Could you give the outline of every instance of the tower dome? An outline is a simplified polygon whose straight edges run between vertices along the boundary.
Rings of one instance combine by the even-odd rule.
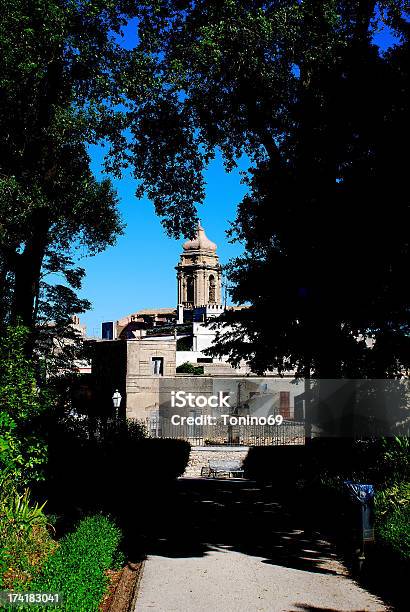
[[[217,245],[208,239],[202,226],[198,223],[195,237],[191,240],[186,241],[183,245],[183,250],[180,257],[180,261],[176,267],[178,284],[178,305],[186,310],[191,309],[204,308],[215,314],[220,314],[221,305],[221,267],[217,253]]]
[[[215,243],[208,239],[203,228],[199,222],[198,225],[195,238],[193,240],[189,240],[184,243],[183,246],[184,251],[195,251],[202,250],[207,251],[216,252],[217,246]]]

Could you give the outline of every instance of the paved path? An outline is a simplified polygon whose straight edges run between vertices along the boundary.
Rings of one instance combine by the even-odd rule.
[[[149,556],[146,562],[135,612],[288,612],[292,611],[363,612],[381,612],[389,609],[381,601],[360,587],[349,577],[346,569],[335,553],[332,546],[318,535],[307,537],[301,529],[295,528],[294,521],[267,492],[250,483],[234,481],[217,481],[181,479],[178,484],[179,492],[169,506],[163,508],[163,519],[156,538],[148,543]]]

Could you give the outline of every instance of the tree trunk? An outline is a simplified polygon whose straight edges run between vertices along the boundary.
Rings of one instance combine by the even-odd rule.
[[[32,219],[32,232],[30,237],[26,243],[23,252],[16,255],[14,290],[14,301],[12,318],[14,322],[25,326],[32,332],[35,324],[34,313],[35,301],[38,295],[42,265],[47,243],[49,227],[49,215],[47,209],[36,210]],[[32,354],[32,340],[26,352]]]

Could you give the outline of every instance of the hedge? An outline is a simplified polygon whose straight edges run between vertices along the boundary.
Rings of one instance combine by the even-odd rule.
[[[63,597],[62,606],[51,609],[66,612],[97,612],[102,598],[107,587],[108,581],[105,571],[118,565],[120,559],[119,546],[122,534],[119,528],[109,519],[101,514],[83,519],[78,525],[76,530],[66,535],[60,542],[58,549],[46,562],[38,578],[31,583],[28,589],[32,592],[44,592],[61,593]],[[44,611],[44,607],[30,606],[31,611]]]
[[[389,548],[403,560],[410,561],[410,531],[409,527],[410,523],[410,508],[404,508],[406,509],[396,511],[386,519],[381,521],[376,526],[377,533],[381,542],[384,546]]]
[[[37,492],[37,496],[48,501],[47,507],[55,514],[75,513],[77,508],[88,514],[93,514],[101,511],[121,519],[124,510],[128,513],[130,491],[138,492],[138,498],[143,499],[142,487],[151,486],[151,481],[158,487],[158,479],[163,484],[171,483],[184,472],[189,460],[190,446],[185,440],[158,438],[144,438],[145,432],[138,423],[128,422],[126,427],[121,423],[111,429],[107,428],[101,439],[82,439],[79,433],[68,429],[58,428],[50,446],[50,460],[47,474],[48,478],[43,489]],[[69,455],[70,461],[66,462]]]

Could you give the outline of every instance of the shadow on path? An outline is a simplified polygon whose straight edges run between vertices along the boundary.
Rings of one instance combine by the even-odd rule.
[[[199,557],[216,548],[231,550],[263,558],[265,563],[302,570],[331,574],[341,573],[333,547],[317,533],[305,535],[303,522],[287,512],[275,496],[271,487],[262,487],[250,481],[231,479],[194,479],[182,478],[177,481],[171,493],[164,498],[153,494],[143,516],[138,513],[138,523],[143,524],[142,545],[145,554],[172,557]]]
[[[329,576],[347,577],[350,573],[336,550],[333,536],[331,542],[320,532],[307,528],[312,521],[308,518],[309,508],[303,508],[302,502],[283,503],[272,486],[262,486],[252,481],[235,479],[180,478],[167,488],[159,490],[153,486],[149,492],[137,493],[131,505],[132,509],[128,519],[129,529],[127,539],[130,546],[128,553],[131,560],[151,555],[174,559],[201,558],[215,551],[232,551],[255,557],[263,564]],[[403,590],[405,581],[378,560],[376,570],[373,566],[368,573],[360,577],[359,583],[369,592],[391,603],[397,612],[408,608],[404,603],[407,598]],[[299,602],[300,610],[319,610],[331,612],[331,607],[310,607]]]

